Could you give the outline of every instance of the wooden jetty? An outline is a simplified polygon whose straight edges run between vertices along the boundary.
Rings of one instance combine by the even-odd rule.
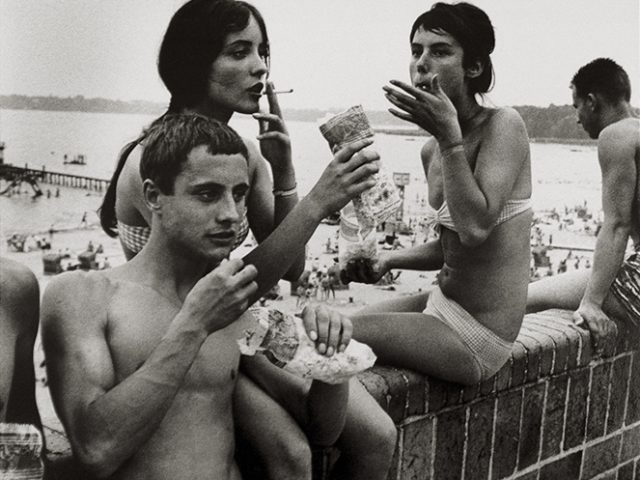
[[[20,167],[9,164],[0,163],[0,178],[11,180],[25,177],[34,179],[42,183],[67,187],[98,191],[102,191],[106,189],[110,181],[105,179],[52,171],[48,171],[44,166],[40,169],[36,169],[28,168],[28,164],[24,167]]]

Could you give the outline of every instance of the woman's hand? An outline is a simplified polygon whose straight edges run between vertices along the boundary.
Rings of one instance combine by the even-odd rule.
[[[343,284],[347,284],[352,281],[358,283],[373,284],[377,282],[390,270],[387,262],[387,258],[382,252],[374,262],[370,259],[356,259],[348,261],[344,269],[340,273],[340,278]]]
[[[335,353],[344,351],[351,340],[353,329],[352,323],[349,318],[336,311],[330,310],[322,305],[304,307],[302,314],[302,320],[310,339],[315,342],[318,353],[328,356],[332,356]]]
[[[266,95],[268,100],[270,113],[261,112],[253,114],[253,117],[259,121],[260,129],[260,133],[257,138],[259,141],[261,153],[271,166],[275,178],[280,173],[287,173],[291,168],[292,159],[290,139],[282,115],[275,91],[273,83],[268,81],[266,85]]]
[[[456,108],[441,87],[437,75],[433,75],[429,84],[423,88],[417,88],[396,80],[389,81],[396,89],[387,86],[383,87],[387,99],[400,110],[390,108],[389,112],[398,118],[415,124],[433,135],[440,144],[450,141],[456,141],[462,137]]]
[[[367,138],[347,145],[338,151],[331,162],[327,165],[320,178],[307,196],[321,209],[323,218],[339,210],[355,197],[376,184],[376,180],[372,175],[378,172],[379,166],[377,161],[380,157],[377,152],[366,148],[373,143],[373,139]]]

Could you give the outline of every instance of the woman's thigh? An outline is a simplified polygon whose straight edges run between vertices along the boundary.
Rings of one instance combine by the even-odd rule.
[[[367,306],[357,312],[357,315],[376,314],[398,312],[422,312],[425,308],[429,296],[429,292],[423,292],[415,294],[407,295],[376,303]]]

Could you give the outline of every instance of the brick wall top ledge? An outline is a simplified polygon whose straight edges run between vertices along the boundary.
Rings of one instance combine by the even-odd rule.
[[[525,316],[521,331],[515,343],[511,358],[495,376],[481,384],[467,387],[430,378],[409,370],[377,365],[359,376],[360,380],[374,397],[387,411],[396,423],[400,424],[408,417],[432,413],[519,386],[583,367],[593,362],[599,362],[640,348],[640,336],[637,331],[628,330],[617,321],[618,330],[605,339],[602,355],[596,356],[592,346],[589,330],[573,324],[571,311],[555,309]]]

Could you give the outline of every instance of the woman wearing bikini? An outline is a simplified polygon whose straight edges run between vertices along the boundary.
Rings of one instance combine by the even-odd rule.
[[[347,267],[346,275],[350,280],[373,283],[391,269],[440,270],[435,288],[427,294],[404,297],[368,307],[352,318],[355,338],[370,345],[383,363],[413,369],[438,378],[463,384],[474,384],[493,376],[507,361],[524,316],[529,276],[531,210],[530,206],[531,186],[529,144],[524,124],[519,115],[511,108],[488,108],[478,103],[477,96],[486,93],[492,85],[492,65],[490,57],[495,41],[493,26],[484,11],[466,3],[449,4],[437,3],[415,21],[410,33],[411,52],[410,71],[412,86],[395,80],[383,88],[387,98],[394,106],[391,113],[426,130],[432,136],[422,148],[421,159],[427,179],[430,211],[426,219],[440,235],[437,239],[405,250],[384,252],[373,266],[357,261]]]
[[[372,143],[366,140],[337,152],[309,193],[299,202],[289,138],[272,84],[266,81],[269,69],[269,42],[263,17],[255,7],[243,1],[227,0],[189,0],[174,14],[163,39],[158,58],[158,72],[172,97],[166,114],[201,114],[227,124],[235,112],[253,115],[260,123],[259,148],[252,142],[245,140],[248,152],[249,182],[244,219],[233,226],[237,245],[242,244],[250,227],[259,244],[242,260],[256,266],[258,290],[250,302],[255,302],[281,279],[297,280],[304,268],[305,245],[323,218],[341,208],[352,198],[376,183],[370,175],[377,171],[377,152],[362,149]],[[268,479],[311,479],[311,448],[322,448],[336,439],[317,439],[318,428],[305,418],[309,382],[301,382],[268,365],[259,370],[261,358],[247,357],[243,361],[235,388],[234,413],[239,437],[247,443],[253,455],[259,457]],[[359,382],[349,383],[349,422],[337,442],[343,454],[336,468],[342,471],[357,471],[360,476],[346,474],[347,478],[383,479],[390,462],[395,442],[395,427],[391,420]],[[101,223],[106,233],[119,238],[128,260],[145,246],[151,230],[150,213],[144,203],[139,165],[146,138],[144,134],[123,149],[100,212]],[[259,99],[265,93],[271,112],[259,113]],[[327,417],[339,417],[340,412],[327,411]]]

